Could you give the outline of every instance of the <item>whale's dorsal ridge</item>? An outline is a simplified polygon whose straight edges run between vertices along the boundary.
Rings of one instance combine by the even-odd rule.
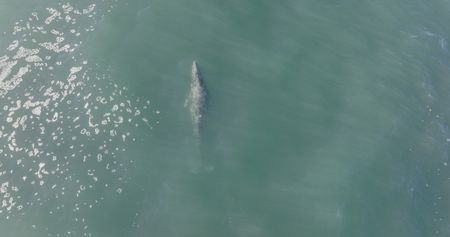
[[[206,93],[202,81],[196,60],[193,60],[192,69],[192,74],[189,97],[191,117],[192,117],[194,127],[194,131],[198,134],[200,125],[201,124],[204,111],[204,107],[206,98]]]

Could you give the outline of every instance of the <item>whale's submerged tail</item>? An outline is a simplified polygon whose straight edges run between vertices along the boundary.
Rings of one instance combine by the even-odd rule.
[[[203,116],[206,97],[206,93],[203,84],[197,62],[194,59],[192,66],[192,75],[190,89],[189,97],[190,107],[190,111],[194,127],[194,133],[199,136],[199,131]]]

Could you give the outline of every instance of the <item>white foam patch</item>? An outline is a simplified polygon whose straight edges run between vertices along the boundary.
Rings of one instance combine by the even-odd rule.
[[[0,82],[1,82],[11,74],[13,68],[17,63],[17,61],[11,61],[7,62],[0,62]]]
[[[53,8],[47,8],[47,12],[48,11],[50,15],[46,18],[45,23],[46,24],[48,25],[49,24],[55,20],[55,19],[61,15],[61,13],[55,9]]]
[[[33,108],[31,112],[35,115],[40,116],[42,111],[42,110],[41,106],[37,106],[39,107]]]
[[[14,40],[7,48],[8,51],[12,51],[16,49],[18,47],[19,43],[19,42],[18,40]]]
[[[38,57],[40,56],[35,55],[31,55],[31,56],[26,57],[25,61],[31,63],[41,62],[43,61],[42,58]]]
[[[46,42],[42,43],[39,43],[40,46],[50,51],[52,51],[56,53],[66,52],[66,53],[71,51],[70,45],[68,44],[65,45],[60,47],[59,42],[52,43],[50,42]]]
[[[82,67],[74,67],[70,68],[70,74],[74,74],[82,70]]]
[[[0,56],[0,63],[6,62],[9,58],[8,56],[4,55],[5,56]]]
[[[26,57],[37,54],[39,53],[39,49],[30,49],[22,47],[19,47],[18,52],[17,50],[15,57],[14,55],[13,59],[18,59]]]

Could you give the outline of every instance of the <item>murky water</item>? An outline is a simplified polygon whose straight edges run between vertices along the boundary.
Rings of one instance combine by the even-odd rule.
[[[168,1],[31,1],[0,1],[0,236],[320,236],[449,236],[450,164],[449,156],[450,54],[448,49],[450,5],[447,1],[343,1],[339,2],[321,1]],[[195,134],[195,124],[185,103],[190,91],[191,67],[195,59],[198,63],[208,96],[203,109],[200,134]]]

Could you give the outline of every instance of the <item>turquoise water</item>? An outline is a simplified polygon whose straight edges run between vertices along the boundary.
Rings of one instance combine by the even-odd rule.
[[[258,1],[206,1],[202,0],[182,1],[52,1],[0,0],[0,236],[30,237],[53,236],[206,236],[450,236],[450,169],[449,165],[450,139],[450,54],[448,46],[450,14],[450,2],[442,0],[425,1],[308,1],[304,0]],[[198,62],[208,94],[201,132],[197,137],[185,103],[190,89],[191,66],[193,59]]]

